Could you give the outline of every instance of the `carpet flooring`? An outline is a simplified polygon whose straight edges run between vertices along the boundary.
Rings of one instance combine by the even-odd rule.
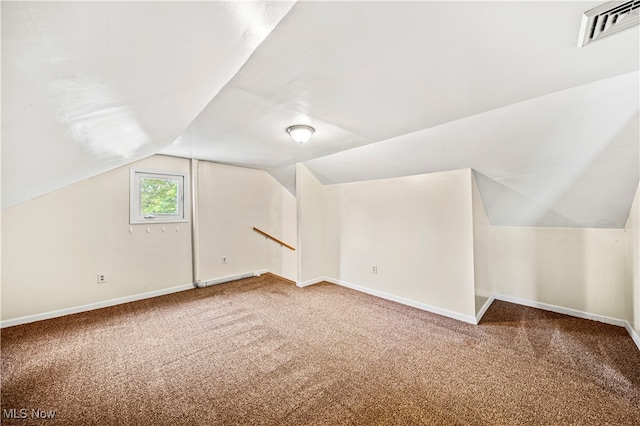
[[[640,352],[623,328],[497,301],[492,304],[478,327],[326,283],[300,289],[269,274],[258,277],[3,329],[1,333],[1,388],[2,424],[125,425],[232,425],[237,424],[288,425],[640,425]],[[54,418],[37,418],[54,412]]]

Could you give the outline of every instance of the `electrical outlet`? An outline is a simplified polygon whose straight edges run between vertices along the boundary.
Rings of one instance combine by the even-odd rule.
[[[100,273],[97,276],[97,283],[107,283],[107,281],[106,274]]]
[[[371,271],[373,274],[377,274],[377,265],[373,264],[375,265],[372,265]]]
[[[228,258],[225,256],[223,256],[221,260],[222,265],[223,264],[227,264],[228,262]]]

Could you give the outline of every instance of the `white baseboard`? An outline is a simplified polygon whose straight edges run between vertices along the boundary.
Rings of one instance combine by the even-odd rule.
[[[53,311],[0,321],[0,328],[8,327],[32,322],[54,318],[116,305],[169,294],[191,289],[195,287],[205,287],[232,281],[239,279],[262,275],[268,272],[268,268],[256,271],[213,279],[202,281],[198,283],[190,283],[165,289],[157,290],[145,293],[122,297],[94,303]]]
[[[482,296],[484,297],[488,297],[488,299],[483,305],[476,315],[475,322],[476,326],[480,321],[488,309],[495,299],[495,295],[491,295],[489,296]]]
[[[263,272],[264,274],[269,275],[280,280],[296,285],[297,284],[296,281],[295,281],[291,279],[275,273],[267,270],[266,272]]]
[[[633,328],[629,322],[625,322],[625,327],[634,342],[640,351],[640,334]]]
[[[626,322],[623,320],[573,309],[531,300],[500,294],[496,294],[494,299],[508,302],[531,307],[567,315],[585,319],[593,320],[613,325],[624,327]]]
[[[372,289],[340,280],[327,277],[323,277],[320,281],[325,281],[378,297],[389,300],[426,311],[476,325],[476,318],[471,316],[466,315],[429,305],[402,297],[393,295],[382,291]]]
[[[319,283],[324,281],[382,298],[472,324],[478,324],[494,300],[499,300],[585,319],[593,320],[626,328],[636,345],[640,350],[640,336],[627,321],[536,301],[500,294],[491,295],[475,317],[465,315],[373,289],[328,277],[319,277],[302,282],[296,282],[297,287],[304,287]],[[192,283],[135,295],[127,296],[89,304],[53,311],[0,321],[0,328],[8,327],[102,308],[188,290],[196,286]],[[198,283],[203,287],[253,276],[258,276],[270,272],[266,269],[209,280]]]
[[[260,270],[243,273],[216,278],[209,279],[201,281],[195,284],[196,287],[201,288],[219,284],[221,284],[241,279],[252,277],[259,276],[265,273],[269,272],[267,268],[262,270]]]
[[[325,277],[316,277],[318,278],[311,279],[303,282],[297,281],[296,284],[297,287],[305,287],[322,282],[323,281],[325,281],[329,280]]]
[[[93,310],[116,305],[174,293],[195,288],[194,284],[190,283],[182,285],[135,295],[121,297],[104,301],[63,309],[11,319],[0,321],[0,328],[8,327],[43,320],[54,318],[77,313]]]

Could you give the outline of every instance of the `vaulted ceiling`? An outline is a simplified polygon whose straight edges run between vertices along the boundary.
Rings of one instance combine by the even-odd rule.
[[[495,225],[588,227],[623,227],[639,180],[639,80],[640,46],[638,26],[578,49],[577,40],[582,13],[601,2],[280,2],[2,3],[2,207],[7,207],[155,153],[161,153],[265,169],[294,193],[295,163],[302,162],[325,184],[470,168],[474,169],[490,220]],[[292,124],[311,124],[317,131],[304,146],[293,143],[283,129]]]

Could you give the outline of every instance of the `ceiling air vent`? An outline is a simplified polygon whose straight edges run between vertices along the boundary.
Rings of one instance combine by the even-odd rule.
[[[625,2],[617,1],[612,1],[587,11],[583,15],[578,44],[581,47],[607,36],[618,32],[636,25],[640,22],[640,0],[634,0]]]

